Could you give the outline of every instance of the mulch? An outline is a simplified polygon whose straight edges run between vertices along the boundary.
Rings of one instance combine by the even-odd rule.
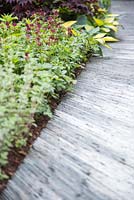
[[[42,116],[44,115],[36,116],[35,114],[35,121],[37,126],[32,126],[30,129],[30,133],[32,133],[27,140],[27,144],[21,148],[19,149],[15,147],[12,147],[9,152],[8,157],[8,161],[7,165],[2,168],[2,170],[5,174],[9,176],[9,179],[8,179],[1,181],[0,182],[0,194],[6,187],[8,182],[14,174],[16,171],[18,167],[23,161],[25,157],[28,153],[30,149],[31,148],[33,143],[40,134],[41,130],[46,127],[47,124],[50,119],[48,116]],[[65,96],[66,92],[62,92],[59,94],[59,98],[58,100],[54,99],[51,99],[51,103],[50,104],[52,111],[53,112],[61,101],[64,96]],[[83,68],[80,68],[75,71],[75,75],[76,77],[81,73],[82,69]]]

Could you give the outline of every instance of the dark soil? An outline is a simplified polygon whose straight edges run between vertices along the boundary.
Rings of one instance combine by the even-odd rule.
[[[23,160],[27,154],[29,150],[33,143],[40,134],[41,130],[46,127],[47,124],[50,118],[47,116],[39,115],[41,116],[35,116],[36,125],[38,126],[32,126],[30,129],[31,134],[32,132],[32,136],[29,136],[28,140],[27,141],[27,145],[19,149],[14,147],[10,149],[10,151],[8,157],[8,164],[2,168],[2,170],[5,174],[9,176],[9,179],[10,179],[17,169],[19,165]],[[51,106],[53,113],[54,111],[61,100],[65,93],[61,93],[60,96],[59,100],[52,99],[51,102]],[[8,181],[8,180],[3,180],[5,181],[0,181],[0,191],[1,193],[6,186]]]
[[[0,181],[0,193],[4,190],[7,184],[9,179],[11,179],[11,178],[17,169],[18,167],[24,159],[33,143],[40,134],[41,130],[46,127],[47,124],[50,118],[47,116],[39,115],[41,116],[35,116],[35,119],[37,126],[32,126],[30,129],[31,134],[32,132],[32,136],[29,136],[28,140],[27,141],[27,145],[23,147],[20,149],[14,147],[10,149],[10,151],[8,157],[8,164],[2,168],[2,170],[5,174],[9,176],[9,178],[8,180]],[[59,94],[59,98],[58,100],[52,99],[50,105],[53,112],[55,112],[54,111],[59,103],[60,103],[63,97],[64,95],[65,97],[66,92],[62,92]],[[75,74],[76,78],[81,72],[83,67],[76,70]]]

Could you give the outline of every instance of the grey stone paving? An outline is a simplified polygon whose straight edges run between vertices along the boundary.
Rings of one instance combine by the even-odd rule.
[[[112,51],[104,50],[104,58],[94,58],[88,63],[86,68],[79,77],[73,92],[67,95],[57,109],[53,118],[48,124],[47,128],[43,130],[41,136],[37,139],[28,155],[13,178],[9,182],[7,188],[0,197],[1,200],[79,200],[134,200],[134,1],[113,1],[113,9],[115,13],[121,13],[121,21],[125,29],[120,31],[119,36],[122,40],[118,43],[114,43]]]

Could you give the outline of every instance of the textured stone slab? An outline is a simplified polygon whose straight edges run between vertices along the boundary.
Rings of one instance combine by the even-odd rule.
[[[133,10],[134,6],[134,1],[132,0],[113,0],[112,7],[112,11],[116,13],[124,14],[128,13],[129,14],[133,14],[134,12]]]

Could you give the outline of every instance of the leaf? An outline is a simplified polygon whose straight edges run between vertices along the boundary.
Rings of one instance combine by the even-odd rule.
[[[96,39],[102,38],[107,34],[105,33],[100,33],[94,36],[95,40]]]
[[[114,17],[108,17],[110,18],[105,18],[104,22],[107,23],[113,23],[115,19]]]
[[[105,42],[103,38],[98,38],[96,39],[100,44],[104,45]]]
[[[119,41],[119,40],[113,37],[107,36],[105,37],[104,38],[105,42],[115,42]]]
[[[68,28],[75,24],[77,21],[70,21],[66,22],[63,24],[62,25],[63,27]]]
[[[82,15],[78,17],[77,20],[77,24],[80,25],[87,25],[88,24],[88,20],[86,15]]]
[[[112,25],[105,25],[106,28],[109,28],[116,32],[118,31],[118,28],[116,26]]]
[[[105,43],[104,44],[103,46],[108,47],[106,48],[112,49],[111,46]]]
[[[98,26],[100,26],[104,25],[104,21],[100,19],[94,18],[94,20]]]
[[[104,8],[99,8],[98,11],[104,13],[106,12],[106,9]]]
[[[95,28],[91,30],[88,32],[91,36],[99,32],[100,30],[100,28],[98,27],[96,28]]]
[[[106,16],[113,17],[118,17],[120,15],[118,14],[109,14]]]
[[[14,18],[12,14],[8,15],[10,14],[5,14],[1,16],[3,17],[1,19],[0,17],[0,21],[10,22],[14,20],[18,20],[18,17],[15,16]]]
[[[78,33],[73,29],[71,30],[74,36],[78,36]]]
[[[113,25],[118,26],[119,24],[119,22],[118,21],[114,21],[113,24]]]
[[[103,28],[100,29],[107,33],[110,32],[110,29],[108,28],[101,27]]]
[[[107,44],[105,42],[104,38],[100,38],[102,39],[96,39],[100,44],[110,49],[112,48]]]
[[[86,25],[85,26],[86,31],[90,31],[90,30],[94,29],[94,26]]]
[[[27,153],[24,151],[23,150],[19,151],[20,154],[25,156]]]

